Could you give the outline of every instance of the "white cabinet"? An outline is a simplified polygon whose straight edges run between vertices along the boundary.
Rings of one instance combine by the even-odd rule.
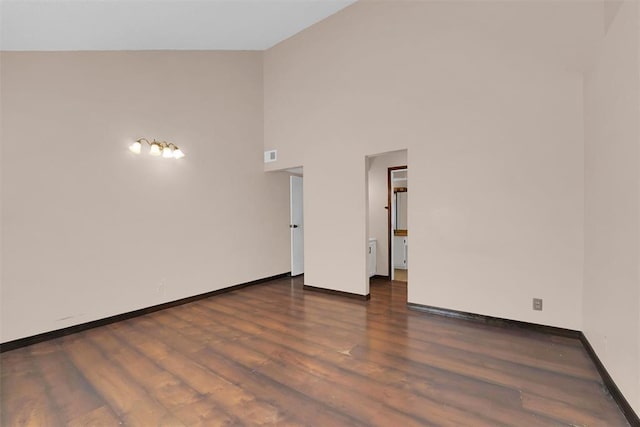
[[[371,277],[376,274],[376,255],[377,243],[376,239],[370,238],[368,245],[368,276]]]
[[[393,243],[394,244],[393,251],[393,264],[394,268],[399,269],[408,269],[408,236],[394,236]]]

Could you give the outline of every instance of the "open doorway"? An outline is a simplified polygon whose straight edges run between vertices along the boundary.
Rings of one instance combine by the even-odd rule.
[[[408,151],[405,149],[382,153],[365,156],[368,204],[367,227],[367,235],[369,247],[373,247],[372,251],[367,253],[368,259],[369,277],[377,281],[386,281],[390,286],[391,273],[390,269],[392,265],[390,255],[392,239],[390,239],[389,224],[389,215],[392,208],[389,196],[389,182],[388,169],[392,167],[405,169],[408,162]]]
[[[408,169],[406,165],[402,166],[389,167],[387,177],[388,187],[388,212],[389,276],[391,280],[406,282],[408,281],[408,183]]]

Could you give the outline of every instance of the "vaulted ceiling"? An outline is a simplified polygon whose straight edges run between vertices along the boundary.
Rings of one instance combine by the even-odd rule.
[[[0,4],[0,49],[7,50],[53,51],[84,50],[264,50],[352,4],[355,0],[78,0],[3,0]]]

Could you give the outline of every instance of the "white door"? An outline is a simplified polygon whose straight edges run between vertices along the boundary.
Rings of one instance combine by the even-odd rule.
[[[303,181],[302,177],[294,176],[290,176],[290,223],[291,245],[291,275],[296,276],[304,273],[304,238],[303,215]]]

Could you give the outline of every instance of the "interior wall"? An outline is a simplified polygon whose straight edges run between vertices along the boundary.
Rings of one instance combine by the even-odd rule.
[[[2,301],[1,338],[3,342],[174,300],[289,271],[288,175],[263,173],[262,53],[238,52],[95,52],[1,53],[2,121]],[[187,157],[175,160],[132,154],[127,147],[137,137],[164,139],[178,144]]]
[[[408,148],[412,187],[409,215],[412,260],[409,302],[575,329],[582,329],[583,223],[583,110],[581,70],[594,25],[602,23],[602,13],[593,4],[567,2],[362,2],[354,5],[265,52],[265,148],[279,149],[279,161],[265,166],[269,170],[304,164],[307,266],[305,280],[313,285],[366,294],[366,175],[360,172],[363,156]],[[545,299],[542,313],[531,309],[533,296]],[[333,184],[335,171],[340,171],[340,192]]]
[[[388,188],[387,173],[389,167],[399,166],[403,166],[407,164],[407,150],[393,152],[369,157],[368,184],[368,193],[369,237],[377,239],[376,268],[376,275],[388,276],[389,272],[388,265],[388,209]]]
[[[627,1],[617,5],[614,16],[607,13],[606,31],[595,67],[585,78],[585,246],[584,333],[618,386],[635,409],[640,414],[640,176],[640,70],[639,61],[640,13],[637,1]]]

